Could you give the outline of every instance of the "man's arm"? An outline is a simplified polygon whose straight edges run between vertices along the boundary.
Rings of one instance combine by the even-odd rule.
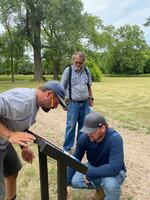
[[[69,78],[69,67],[67,67],[64,71],[62,75],[61,82],[61,83],[64,87],[66,89],[68,84]]]
[[[94,99],[92,89],[92,79],[91,74],[89,68],[86,68],[88,72],[87,71],[88,77],[88,86],[89,100],[89,105],[92,107],[94,104]]]
[[[75,157],[80,161],[81,161],[85,153],[85,149],[84,147],[85,143],[85,139],[83,135],[81,136],[80,137],[77,143],[77,145],[75,151],[73,155]],[[73,169],[69,167],[68,166],[67,173],[67,184],[68,186],[72,184],[71,183],[72,178],[74,175],[76,171]]]
[[[94,100],[91,86],[88,87],[89,97],[89,105],[92,107],[94,104]]]
[[[26,142],[33,142],[36,138],[32,135],[24,132],[16,131],[15,132],[11,131],[7,128],[0,122],[0,136],[4,138],[10,142],[11,143],[18,144],[22,146],[26,146],[24,147],[28,146]]]

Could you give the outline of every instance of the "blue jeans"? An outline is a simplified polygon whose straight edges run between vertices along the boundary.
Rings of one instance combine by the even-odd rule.
[[[117,176],[113,177],[108,177],[96,179],[93,179],[91,183],[92,183],[91,185],[87,186],[83,178],[84,175],[82,173],[78,172],[75,173],[72,179],[71,184],[73,188],[82,189],[96,189],[96,190],[100,188],[101,186],[104,190],[105,197],[104,200],[119,200],[120,198],[121,189],[121,185],[124,181],[126,176],[126,174],[124,170],[121,170]],[[87,166],[90,167],[90,165],[88,162]]]
[[[77,139],[78,141],[78,139],[81,134],[80,129],[82,128],[84,121],[85,117],[89,112],[89,103],[90,102],[86,101],[82,103],[79,103],[71,101],[70,101],[68,106],[67,115],[66,127],[65,140],[63,145],[63,149],[67,151],[68,150],[69,150],[73,147],[75,139],[75,136],[76,126],[78,122],[78,126]]]

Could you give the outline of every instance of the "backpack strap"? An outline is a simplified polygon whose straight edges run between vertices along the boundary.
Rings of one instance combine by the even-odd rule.
[[[72,66],[70,66],[69,69],[69,99],[72,100],[71,91],[71,84],[72,70]]]
[[[87,86],[89,87],[90,86],[89,83],[89,73],[87,67],[86,66],[84,67],[88,80]]]
[[[71,85],[72,71],[72,66],[69,66],[69,99],[72,100],[71,89]],[[90,86],[89,83],[89,73],[87,67],[86,66],[84,67],[88,80],[87,86],[89,87]]]

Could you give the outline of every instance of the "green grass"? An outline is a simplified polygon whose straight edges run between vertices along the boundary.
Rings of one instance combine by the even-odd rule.
[[[134,200],[134,198],[132,197],[128,197],[128,200]]]
[[[14,75],[14,79],[17,80],[33,80],[33,75]],[[0,75],[0,81],[11,81],[11,77],[12,79],[11,75]]]
[[[124,128],[138,132],[150,133],[150,77],[106,77],[102,79],[102,82],[97,83],[93,83],[93,94],[95,101],[94,110],[102,112],[105,115],[109,122],[115,122],[115,128]],[[33,144],[33,150],[36,156],[36,159],[31,167],[29,164],[23,163],[24,166],[21,172],[21,176],[19,173],[18,198],[25,200],[29,200],[40,199],[39,177],[37,147]],[[18,87],[36,87],[44,83],[42,82],[36,82],[32,81],[32,77],[28,76],[24,78],[18,77],[14,84],[5,79],[2,81],[0,81],[0,92],[4,91],[11,88]],[[48,171],[50,182],[49,191],[51,199],[53,200],[57,199],[57,188],[56,181],[57,183],[56,173],[56,161],[48,158]],[[77,200],[81,199],[86,200],[86,192],[82,190],[73,190],[73,199]],[[132,199],[134,198],[129,196],[128,199]],[[18,147],[17,146],[17,151],[20,151]],[[47,79],[50,80],[51,76]],[[28,187],[27,192],[25,191]]]
[[[16,81],[21,80],[25,80],[32,81],[34,79],[34,75],[24,75],[18,74],[20,75],[14,75],[15,82]],[[12,78],[11,75],[0,75],[0,81],[11,81]],[[52,75],[44,75],[44,77],[48,80],[52,79]]]
[[[127,128],[133,130],[137,130],[147,132],[145,133],[150,133],[150,98],[149,100],[150,94],[150,78],[141,77],[119,78],[110,77],[108,78],[103,78],[102,82],[93,84],[93,91],[95,99],[95,103],[94,110],[102,112],[107,118],[111,120],[115,120],[119,123],[121,127]]]
[[[130,75],[124,74],[106,74],[103,76],[110,77],[150,77],[150,73],[146,74],[140,74],[136,75],[138,74],[131,74],[133,75],[128,74]]]
[[[41,81],[37,82],[33,81],[33,75],[17,75],[15,76],[15,80],[13,83],[11,80],[11,76],[1,75],[0,76],[0,92],[2,92],[9,89],[21,87],[27,87],[31,88],[38,87],[38,86],[43,84],[44,82],[45,81]],[[45,75],[46,80],[51,80],[52,78],[52,76],[50,75]]]

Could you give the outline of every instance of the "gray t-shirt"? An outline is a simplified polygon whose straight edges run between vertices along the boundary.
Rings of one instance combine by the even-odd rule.
[[[91,75],[89,69],[86,67],[88,71],[88,76],[87,75],[85,70],[84,67],[79,71],[77,71],[75,66],[74,65],[70,66],[72,67],[71,86],[71,94],[72,100],[76,101],[80,101],[88,99],[89,95],[88,89],[88,85],[91,86],[92,84]],[[67,67],[64,71],[62,77],[61,82],[64,87],[66,90],[66,95],[69,100],[69,67]],[[88,77],[89,76],[89,79]]]
[[[23,88],[16,88],[7,91],[0,94],[0,121],[9,129],[13,131],[23,131],[29,128],[36,120],[35,120],[39,107],[37,106],[36,99],[36,93],[35,89]],[[0,144],[2,144],[5,142],[7,142],[2,138],[0,136]]]

